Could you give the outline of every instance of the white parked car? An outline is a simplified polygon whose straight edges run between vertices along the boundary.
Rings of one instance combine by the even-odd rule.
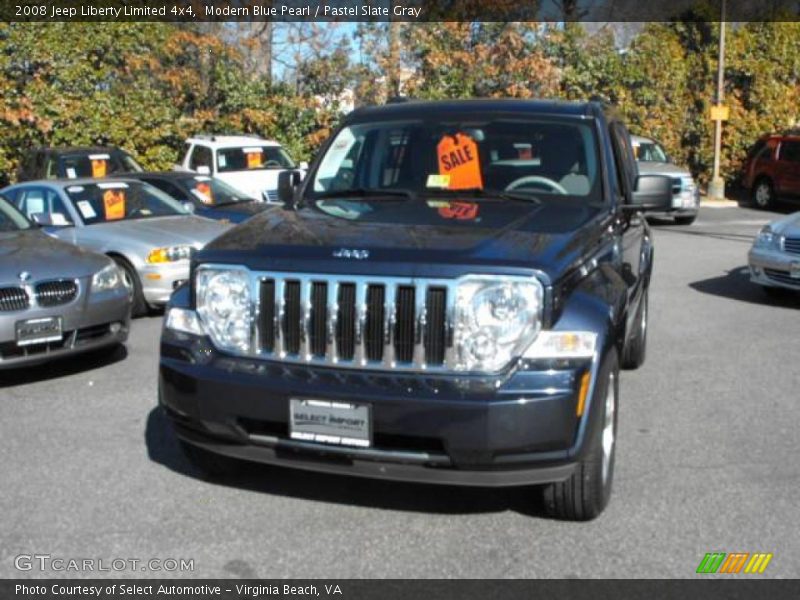
[[[199,135],[186,140],[186,151],[181,164],[176,165],[176,169],[194,172],[215,177],[223,181],[247,196],[264,202],[277,203],[278,176],[284,170],[307,169],[307,164],[296,165],[290,155],[278,142],[261,138],[257,136]]]

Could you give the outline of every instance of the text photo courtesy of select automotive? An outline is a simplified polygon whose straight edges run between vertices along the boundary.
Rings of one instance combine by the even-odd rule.
[[[769,552],[762,573],[796,578],[800,543],[787,519],[796,509],[798,400],[800,340],[800,117],[796,107],[745,138],[739,120],[735,148],[677,131],[671,108],[591,86],[562,64],[545,83],[491,88],[497,74],[475,73],[482,83],[455,90],[458,67],[445,83],[428,63],[437,35],[459,38],[458,24],[424,23],[428,47],[415,49],[412,35],[401,38],[416,69],[360,72],[347,52],[323,54],[267,75],[228,30],[148,23],[81,23],[81,30],[29,23],[0,26],[0,88],[28,98],[0,101],[0,133],[15,140],[0,152],[0,437],[4,460],[0,469],[0,578],[107,576],[20,558],[42,552],[62,560],[129,556],[191,559],[191,572],[150,567],[111,573],[127,577],[564,578],[693,577],[711,552]],[[602,32],[541,28],[540,69],[573,51],[586,59],[603,44],[620,69],[644,56],[649,43],[681,38],[675,23],[653,23],[607,42]],[[84,93],[111,103],[143,81],[142,118],[119,110],[98,129],[88,101],[74,114],[55,116],[34,93],[44,80],[76,106]],[[121,32],[150,47],[146,76],[123,37],[119,64],[95,51]],[[103,81],[79,82],[71,61],[92,59]],[[705,132],[731,127],[730,118],[704,113],[691,115]],[[337,29],[335,40],[371,35],[366,29]],[[517,35],[511,23],[497,23],[496,35]],[[63,55],[35,44],[36,35],[57,45]],[[797,23],[773,23],[775,37]],[[731,36],[745,45],[748,23]]]

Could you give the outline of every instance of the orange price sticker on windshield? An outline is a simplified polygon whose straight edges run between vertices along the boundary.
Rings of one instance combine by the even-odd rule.
[[[124,190],[112,189],[104,192],[103,199],[105,218],[108,221],[124,219],[125,215],[125,194]]]
[[[104,159],[92,159],[91,161],[92,177],[97,178],[105,177],[107,174],[107,161]]]
[[[477,143],[469,136],[462,133],[444,136],[437,145],[437,151],[439,170],[440,175],[449,175],[449,184],[448,188],[453,190],[479,188],[483,187]]]
[[[258,151],[258,152],[246,152],[247,168],[249,169],[260,168],[262,165],[263,156],[262,152]]]
[[[213,198],[210,184],[205,182],[199,182],[195,187],[197,192],[200,196],[200,200],[205,204],[213,204]]]

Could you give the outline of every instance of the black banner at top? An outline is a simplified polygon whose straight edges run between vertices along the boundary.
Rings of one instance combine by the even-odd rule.
[[[640,0],[1,0],[0,17],[3,21],[77,22],[84,21],[164,21],[187,22],[218,21],[299,21],[314,22],[357,21],[390,21],[413,22],[440,21],[537,21],[560,22],[572,21],[619,22],[667,21],[675,19],[705,21],[720,21],[724,10],[724,20],[731,22],[756,21],[795,21],[800,19],[800,0],[671,0],[667,2],[644,2]]]

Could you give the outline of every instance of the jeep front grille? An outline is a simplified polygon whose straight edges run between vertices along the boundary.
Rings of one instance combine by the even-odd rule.
[[[255,347],[259,356],[288,362],[322,364],[359,368],[420,370],[453,368],[455,361],[453,342],[453,310],[455,298],[454,282],[446,280],[417,280],[403,278],[284,274],[256,275],[257,295],[255,325]]]

